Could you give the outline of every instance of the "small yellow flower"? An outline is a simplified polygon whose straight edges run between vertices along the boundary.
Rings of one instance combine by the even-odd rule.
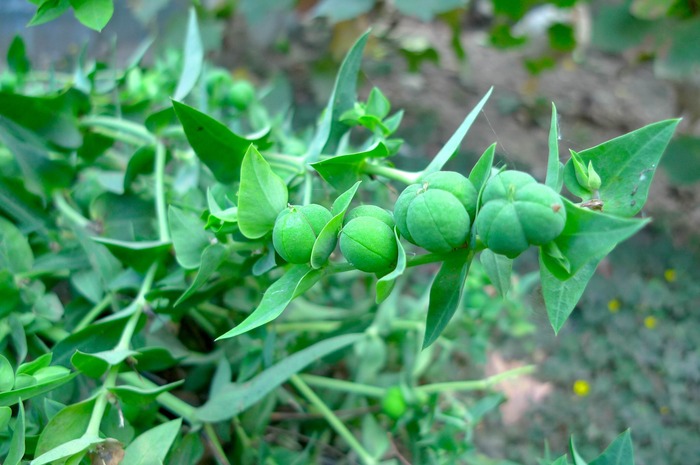
[[[574,381],[576,382],[573,385],[573,392],[578,396],[583,397],[588,395],[590,391],[590,386],[588,382],[584,380],[579,380]]]
[[[657,320],[655,317],[651,316],[647,316],[644,320],[644,324],[646,328],[650,329],[654,329],[657,325]]]
[[[621,306],[621,302],[617,299],[616,298],[611,300],[608,303],[608,308],[611,313],[617,313],[619,310]]]
[[[661,406],[659,410],[659,411],[662,415],[666,415],[670,413],[670,410],[668,406]]]
[[[664,277],[667,282],[675,282],[677,277],[676,274],[676,270],[674,269],[668,269],[664,271]]]

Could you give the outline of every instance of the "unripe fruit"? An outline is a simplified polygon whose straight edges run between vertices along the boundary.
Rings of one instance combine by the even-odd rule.
[[[486,186],[482,195],[482,207],[475,222],[475,226],[480,237],[493,252],[515,258],[531,245],[543,245],[552,241],[563,231],[566,220],[566,212],[560,196],[552,189],[540,183],[526,173],[515,171],[504,171],[490,180]]]
[[[351,220],[343,227],[340,237],[340,249],[346,260],[359,270],[371,273],[382,273],[391,270],[395,265],[398,255],[398,247],[393,229],[379,219],[369,216],[360,216]]]
[[[395,420],[397,420],[407,411],[408,407],[407,403],[399,386],[393,386],[387,389],[381,401],[382,410],[386,415]]]
[[[311,204],[303,206],[291,206],[279,213],[273,229],[273,244],[278,254],[289,263],[302,264],[309,262],[315,241],[323,228],[332,218],[331,212],[322,206],[315,204]]]
[[[241,111],[245,111],[255,98],[255,88],[248,80],[237,80],[232,84],[230,92],[230,101],[234,107]]]
[[[380,207],[373,205],[361,205],[351,210],[345,215],[344,224],[346,224],[353,219],[358,217],[365,216],[373,217],[383,222],[393,229],[394,227],[394,221],[392,213]]]
[[[394,208],[394,216],[399,233],[410,242],[436,253],[448,252],[467,243],[472,219],[476,210],[477,192],[474,186],[467,178],[456,172],[436,172],[424,178],[422,183],[408,186],[398,198]]]

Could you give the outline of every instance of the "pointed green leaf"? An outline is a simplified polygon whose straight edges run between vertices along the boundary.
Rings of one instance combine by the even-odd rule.
[[[398,248],[398,254],[396,267],[391,272],[377,280],[375,292],[376,296],[375,300],[377,304],[382,303],[391,293],[394,287],[397,278],[405,272],[407,262],[405,250],[401,242],[397,228],[395,226],[394,231]]]
[[[642,219],[622,218],[579,207],[564,198],[563,200],[567,215],[564,230],[554,242],[568,265],[568,270],[562,266],[562,261],[560,257],[551,257],[547,254],[541,254],[544,263],[552,274],[563,280],[567,279],[589,262],[599,260],[612,251],[617,244],[633,235],[648,223],[650,219]]]
[[[491,282],[496,288],[501,296],[505,297],[510,288],[511,280],[512,266],[513,260],[505,256],[497,254],[488,249],[481,251],[480,260]]]
[[[573,465],[589,465],[582,458],[579,454],[575,446],[573,436],[570,437],[569,445],[571,456],[572,454]]]
[[[27,237],[12,223],[4,218],[0,217],[0,269],[4,269],[9,271],[14,274],[26,272],[32,269],[34,259],[33,254],[28,242]]]
[[[552,115],[548,142],[549,152],[545,184],[557,192],[560,192],[562,183],[561,176],[561,164],[559,156],[559,126],[556,106],[552,102]]]
[[[632,444],[630,430],[628,429],[617,437],[606,449],[601,455],[592,461],[589,465],[634,465],[633,445]]]
[[[358,39],[348,52],[341,65],[331,94],[320,123],[307,151],[306,160],[310,163],[317,162],[326,144],[335,145],[343,134],[350,128],[339,120],[341,115],[353,106],[357,99],[357,77],[360,69],[364,48],[369,36],[369,30]]]
[[[98,437],[82,437],[67,442],[45,453],[31,461],[29,465],[43,465],[61,461],[70,457],[84,452],[96,445],[106,441]]]
[[[181,380],[161,386],[152,389],[135,387],[126,385],[107,388],[108,390],[123,402],[130,405],[144,405],[153,402],[161,394],[169,391],[183,384],[185,380]]]
[[[469,179],[479,193],[490,177],[493,164],[496,146],[494,142],[491,146],[489,146],[479,159],[472,169],[469,175]]]
[[[596,270],[599,260],[593,260],[587,263],[566,280],[561,281],[551,273],[543,262],[541,250],[540,255],[540,277],[543,296],[549,319],[555,332],[557,334],[579,301],[588,283]]]
[[[460,304],[469,267],[471,263],[470,251],[466,249],[460,249],[450,254],[444,261],[431,286],[425,334],[423,344],[423,350],[432,344],[444,330]]]
[[[675,119],[654,123],[586,150],[578,153],[585,167],[590,161],[601,179],[602,184],[599,190],[600,198],[604,203],[604,212],[627,217],[635,216],[643,207],[647,199],[650,185],[661,158],[680,120]],[[573,161],[569,160],[565,167],[564,179],[567,189],[583,199],[590,199],[590,193],[577,182]]]
[[[97,378],[101,376],[108,370],[110,366],[114,366],[121,363],[129,357],[137,354],[138,352],[126,349],[115,349],[94,353],[86,353],[78,350],[71,358],[71,362],[76,369],[90,377]]]
[[[185,269],[194,269],[200,266],[202,253],[211,243],[215,236],[204,229],[204,224],[199,217],[189,212],[186,212],[174,206],[169,206],[168,213],[169,226],[178,263]]]
[[[171,242],[155,241],[142,241],[136,242],[124,241],[101,237],[92,237],[93,240],[106,246],[109,251],[126,266],[130,267],[139,272],[144,273],[154,263],[159,262],[168,255],[172,244]]]
[[[105,27],[113,15],[114,9],[113,0],[69,0],[74,10],[75,17],[84,25],[99,32]]]
[[[264,371],[245,383],[233,385],[229,388],[220,390],[196,411],[196,417],[203,422],[218,422],[227,420],[239,414],[256,403],[283,383],[313,362],[333,352],[356,342],[363,338],[365,334],[348,334],[326,339],[289,356]]]
[[[202,254],[200,267],[195,278],[189,287],[177,300],[173,306],[179,305],[203,286],[219,267],[226,259],[228,255],[227,248],[220,244],[212,244],[205,248]]]
[[[323,228],[316,239],[312,250],[311,261],[312,268],[319,268],[325,265],[336,246],[338,235],[342,227],[344,216],[360,184],[359,180],[350,189],[339,196],[333,204],[332,209],[334,216]]]
[[[12,417],[12,408],[5,406],[0,407],[0,431],[6,431],[9,425],[9,423]]]
[[[30,362],[24,363],[17,368],[16,375],[23,374],[34,375],[38,371],[44,368],[49,366],[53,357],[53,353],[49,352],[35,359]]]
[[[12,389],[14,385],[15,376],[13,367],[7,358],[0,354],[0,393],[6,392]]]
[[[372,158],[383,158],[389,156],[389,150],[381,140],[365,151],[331,157],[319,162],[311,163],[311,165],[326,181],[338,190],[347,190],[360,179],[364,172],[363,167],[367,159]]]
[[[240,324],[217,338],[219,340],[234,337],[263,325],[277,318],[284,310],[290,302],[302,292],[310,287],[322,277],[322,271],[312,269],[307,265],[294,265],[287,270],[284,275],[269,287],[265,293],[258,307]]]
[[[21,401],[19,404],[18,412],[9,449],[3,465],[19,465],[25,453],[25,413],[23,404]]]
[[[189,17],[183,55],[183,67],[173,99],[178,101],[183,100],[190,92],[194,87],[200,75],[202,69],[204,54],[201,38],[198,25],[196,10],[193,6],[189,12]]]
[[[37,457],[63,444],[81,437],[85,432],[89,423],[92,411],[96,400],[93,398],[64,407],[51,418],[40,434],[37,444],[35,454]]]
[[[271,232],[278,214],[288,206],[288,194],[287,187],[283,180],[273,172],[269,164],[252,144],[246,153],[241,165],[241,179],[238,197],[238,222],[241,233],[251,239],[257,239]]]
[[[67,373],[59,377],[54,377],[30,386],[2,393],[0,393],[0,406],[8,406],[13,405],[21,400],[25,400],[51,391],[64,384],[69,382],[79,374],[77,373]]]
[[[185,104],[176,101],[172,101],[175,112],[184,130],[188,141],[199,158],[212,172],[218,181],[224,183],[231,183],[240,179],[241,167],[243,159],[251,144],[255,144],[262,149],[268,146],[266,141],[269,131],[246,138],[235,134],[223,124],[207,115]]]
[[[471,126],[485,105],[493,90],[492,87],[467,116],[447,142],[429,164],[422,172],[422,178],[428,175],[441,170],[458,149]]]
[[[25,44],[21,36],[17,35],[13,38],[7,53],[7,62],[9,69],[19,76],[22,77],[28,73],[31,67],[31,65],[27,56]]]
[[[46,23],[57,18],[65,12],[69,8],[70,4],[69,0],[44,0],[38,8],[35,14],[26,26],[34,26]]]
[[[168,452],[179,432],[183,420],[179,418],[157,426],[139,435],[125,450],[125,455],[120,465],[148,465],[163,464]]]

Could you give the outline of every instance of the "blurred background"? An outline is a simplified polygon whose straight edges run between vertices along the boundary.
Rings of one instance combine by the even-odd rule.
[[[339,62],[357,37],[371,26],[373,31],[361,72],[361,97],[376,85],[406,114],[399,136],[407,140],[396,162],[400,168],[413,169],[435,154],[476,102],[493,85],[494,95],[449,167],[465,172],[488,145],[496,141],[499,161],[544,178],[552,101],[560,113],[561,149],[581,150],[658,120],[677,117],[685,118],[656,175],[644,214],[655,220],[644,232],[621,246],[607,259],[565,328],[554,338],[537,293],[522,291],[511,307],[525,310],[495,313],[492,321],[470,327],[469,362],[494,373],[519,364],[538,363],[538,374],[501,387],[509,398],[497,415],[488,415],[473,439],[487,455],[527,463],[527,458],[542,455],[546,443],[553,450],[564,450],[569,433],[575,435],[583,456],[593,456],[625,428],[632,428],[638,464],[691,463],[700,453],[700,274],[699,267],[700,181],[700,2],[693,0],[576,1],[474,0],[404,1],[356,0],[200,0],[196,6],[208,61],[259,86],[274,85],[279,106],[294,106],[293,124],[301,128],[310,125],[327,100]],[[190,0],[128,0],[115,2],[115,15],[101,34],[88,30],[67,14],[47,24],[25,29],[35,10],[26,0],[0,1],[0,50],[8,50],[16,34],[22,34],[33,69],[71,73],[92,59],[123,67],[146,41],[157,37],[145,60],[179,60]],[[518,270],[525,291],[536,257],[525,255]],[[481,308],[489,289],[467,295],[467,308]]]

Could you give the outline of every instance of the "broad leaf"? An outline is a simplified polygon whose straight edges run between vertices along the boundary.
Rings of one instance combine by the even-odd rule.
[[[197,215],[187,212],[171,205],[168,210],[168,220],[177,261],[184,269],[192,269],[200,267],[202,253],[211,243],[215,236],[204,229],[204,224]]]
[[[121,465],[146,465],[163,464],[168,452],[179,432],[183,420],[179,418],[157,426],[139,435],[126,449]]]
[[[626,217],[635,216],[643,207],[647,199],[650,185],[661,158],[680,120],[674,119],[651,124],[632,132],[578,153],[586,167],[591,161],[602,182],[599,192],[600,198],[604,203],[603,212]],[[579,185],[576,177],[573,163],[570,159],[564,169],[564,181],[567,188],[575,195],[587,200],[592,197],[591,192]]]
[[[332,208],[333,218],[326,224],[317,237],[312,250],[311,261],[312,268],[319,268],[325,265],[336,246],[338,235],[342,227],[345,214],[361,182],[356,182],[350,189],[339,196],[333,204]]]
[[[431,286],[428,312],[426,322],[426,327],[423,345],[423,350],[435,342],[447,325],[460,304],[469,267],[471,263],[471,257],[469,249],[461,249],[450,254],[444,261]]]
[[[484,249],[480,255],[480,261],[484,268],[491,282],[496,288],[501,296],[505,297],[510,288],[513,260],[505,256],[495,253],[488,249]]]
[[[251,239],[257,239],[271,232],[278,214],[288,206],[288,192],[285,182],[273,172],[268,163],[254,146],[250,146],[242,162],[241,171],[241,179],[238,197],[238,222],[241,233]]]
[[[7,358],[0,354],[0,393],[6,392],[12,389],[14,385],[14,381],[15,377],[14,370],[11,364]]]
[[[348,52],[341,65],[331,94],[323,115],[322,119],[310,144],[306,156],[307,162],[312,163],[318,161],[320,155],[327,144],[335,145],[340,138],[350,127],[340,122],[340,116],[354,105],[357,99],[357,78],[361,64],[363,51],[369,36],[369,30],[359,38]]]
[[[422,177],[441,170],[444,166],[456,152],[471,126],[485,105],[493,90],[492,87],[467,116],[447,142],[429,164],[422,172]]]
[[[152,264],[159,262],[167,256],[172,244],[171,242],[153,241],[145,241],[135,242],[123,241],[100,237],[92,237],[93,240],[106,246],[109,251],[126,266],[142,273],[147,271]]]
[[[367,159],[372,158],[381,158],[389,156],[389,152],[386,146],[383,142],[378,142],[367,150],[356,153],[340,155],[328,158],[319,162],[311,163],[311,166],[330,184],[338,190],[347,190],[361,178],[365,171],[363,169]]]
[[[405,272],[407,262],[405,251],[401,242],[397,228],[395,226],[394,231],[398,248],[398,254],[396,267],[389,273],[377,280],[375,292],[376,295],[375,299],[377,304],[379,304],[385,300],[391,293],[394,287],[397,278]]]
[[[72,456],[79,454],[88,450],[94,446],[105,441],[105,440],[95,436],[96,437],[82,437],[63,443],[55,448],[39,456],[32,461],[29,465],[42,465],[56,462],[60,462]]]
[[[553,242],[569,266],[562,266],[561,257],[554,257],[548,253],[541,254],[542,260],[552,274],[562,280],[567,279],[588,263],[599,260],[612,251],[617,244],[633,235],[648,223],[650,219],[642,219],[622,218],[579,207],[564,198],[563,200],[567,215],[564,230]],[[545,252],[548,247],[544,247]]]
[[[102,31],[112,17],[114,10],[113,0],[70,0],[71,6],[73,7],[75,16],[82,24],[97,31]]]
[[[244,383],[232,385],[229,389],[221,390],[196,411],[196,417],[200,420],[206,422],[217,422],[227,420],[237,415],[253,405],[290,378],[315,361],[333,352],[356,342],[363,338],[364,334],[348,334],[326,339],[291,355]]]
[[[630,430],[627,430],[618,436],[606,449],[601,455],[592,461],[589,465],[635,465]]]
[[[196,276],[189,287],[177,300],[174,305],[179,305],[203,286],[219,267],[226,259],[228,255],[228,251],[226,247],[220,244],[213,244],[206,247],[202,253],[201,264]]]
[[[321,278],[323,274],[322,270],[315,270],[306,265],[294,265],[287,269],[284,275],[270,286],[265,293],[258,307],[240,324],[217,338],[219,340],[234,337],[263,325],[277,318],[295,297],[307,290]]]
[[[81,402],[64,407],[56,414],[52,417],[39,436],[36,448],[35,456],[39,456],[69,441],[80,438],[85,432],[89,423],[92,411],[96,400],[92,398]]]
[[[26,272],[32,269],[34,258],[26,236],[20,232],[15,225],[4,218],[0,217],[0,270],[4,269],[14,274]]]
[[[251,144],[256,144],[261,149],[267,146],[266,140],[269,132],[247,138],[235,134],[223,124],[203,113],[183,103],[172,101],[173,107],[177,116],[181,123],[188,141],[199,158],[212,172],[218,181],[224,183],[230,183],[239,180],[243,159]]]
[[[189,17],[183,56],[183,67],[173,99],[178,101],[183,100],[190,92],[194,87],[201,73],[204,56],[202,41],[199,30],[196,11],[194,8],[190,8]]]
[[[587,263],[566,280],[562,281],[556,277],[551,273],[543,262],[543,252],[540,250],[540,277],[543,296],[549,319],[555,332],[557,334],[579,301],[588,283],[596,270],[599,260],[592,260]]]
[[[488,180],[491,174],[494,158],[496,146],[494,142],[491,146],[489,146],[479,159],[472,169],[469,175],[469,179],[479,193]]]
[[[27,25],[32,26],[40,25],[53,20],[57,18],[65,12],[69,8],[70,4],[69,0],[44,0],[39,6],[35,14]]]
[[[25,453],[25,413],[23,403],[20,401],[17,416],[8,453],[3,464],[6,465],[19,465]]]

